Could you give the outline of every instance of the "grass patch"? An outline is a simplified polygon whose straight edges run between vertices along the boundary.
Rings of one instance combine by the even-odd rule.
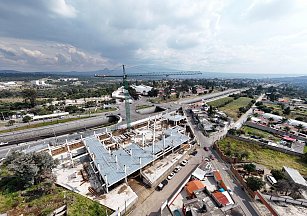
[[[78,120],[86,118],[88,118],[88,116],[84,117],[80,117],[65,119],[58,119],[54,121],[47,122],[43,122],[35,124],[31,124],[15,128],[8,129],[4,130],[1,130],[0,133],[4,133],[9,132],[18,131],[27,129],[36,128],[47,126],[54,125],[56,124],[69,122]]]
[[[239,151],[245,151],[249,152],[248,160],[265,166],[270,169],[281,169],[284,165],[298,170],[303,176],[307,174],[307,164],[303,161],[301,157],[287,154],[273,150],[265,148],[255,144],[252,144],[237,140],[237,139],[227,137],[217,142],[222,151],[226,151],[228,145],[230,144],[230,147],[232,154]]]
[[[246,97],[241,97],[220,108],[219,109],[235,120],[239,119],[238,118],[239,110],[240,107],[246,107],[253,99]]]
[[[235,99],[232,97],[224,97],[226,98],[222,98],[206,103],[210,106],[215,107],[219,107],[223,106],[228,103],[229,103]]]
[[[22,214],[31,216],[40,215],[47,215],[57,208],[65,204],[69,205],[68,206],[68,215],[77,216],[90,215],[94,216],[99,215],[110,215],[113,211],[101,205],[96,202],[89,199],[78,194],[56,186],[51,194],[41,196],[29,199],[28,197],[24,195],[25,193],[35,189],[36,186],[34,186],[25,190],[11,193],[0,192],[0,213],[8,212],[9,210],[10,214],[8,215],[20,215]]]
[[[273,141],[277,142],[281,140],[281,138],[279,138],[268,132],[264,131],[254,128],[248,126],[244,126],[240,129],[242,130],[247,134],[258,136],[263,138],[272,140]]]
[[[143,105],[138,105],[136,106],[136,110],[149,108],[154,106],[155,105],[142,104]]]
[[[307,146],[304,146],[304,153],[307,153]]]
[[[165,103],[179,100],[181,98],[177,98],[176,95],[171,95],[170,98],[163,99],[163,97],[159,97],[148,99],[149,102],[154,103],[159,103],[157,104],[161,103]]]

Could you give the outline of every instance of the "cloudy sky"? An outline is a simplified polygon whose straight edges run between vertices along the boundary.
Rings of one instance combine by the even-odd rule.
[[[146,68],[150,66],[183,70],[197,70],[215,72],[307,74],[307,0],[246,0],[242,1],[234,0],[0,0],[0,69],[13,69],[27,71],[68,71],[72,70],[85,71],[116,67],[121,64],[136,65]]]

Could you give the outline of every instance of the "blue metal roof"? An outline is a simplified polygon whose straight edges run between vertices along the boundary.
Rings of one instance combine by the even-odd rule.
[[[125,165],[126,167],[126,172],[128,176],[137,171],[141,168],[146,166],[150,163],[155,160],[154,156],[152,154],[152,146],[147,146],[143,149],[138,145],[133,143],[124,148],[120,148],[116,150],[109,152],[105,147],[96,136],[85,137],[84,142],[97,169],[100,167],[99,173],[104,180],[108,186],[110,186],[125,178]],[[180,133],[178,129],[172,131],[172,136],[165,137],[165,148],[171,147],[175,148],[189,140],[189,137],[185,135]],[[163,151],[163,139],[154,144],[154,154]],[[117,156],[117,162],[115,161]],[[141,159],[141,165],[140,162],[140,157]]]

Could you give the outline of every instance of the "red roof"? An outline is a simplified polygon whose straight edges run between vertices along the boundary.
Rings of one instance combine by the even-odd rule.
[[[219,171],[214,171],[213,174],[216,181],[222,181],[222,179],[221,175]]]
[[[221,205],[226,206],[229,202],[226,196],[221,192],[214,192],[216,193],[212,193],[212,194],[217,202],[219,202]]]
[[[292,138],[288,136],[284,136],[283,139],[291,142],[295,141],[297,139]]]
[[[189,196],[191,196],[192,195],[194,191],[201,189],[205,187],[201,181],[197,180],[195,180],[188,182],[186,185],[186,190]]]

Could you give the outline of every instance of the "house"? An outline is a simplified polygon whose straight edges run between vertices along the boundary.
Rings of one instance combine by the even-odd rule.
[[[302,186],[306,188],[307,188],[307,183],[306,181],[300,173],[295,169],[289,167],[283,166],[283,167],[282,171],[283,170],[286,176],[289,180],[290,181],[297,184]]]
[[[190,181],[187,183],[185,188],[187,193],[190,197],[193,197],[193,192],[197,190],[205,188],[205,184],[204,186],[203,183],[199,180],[192,180],[194,181]]]

